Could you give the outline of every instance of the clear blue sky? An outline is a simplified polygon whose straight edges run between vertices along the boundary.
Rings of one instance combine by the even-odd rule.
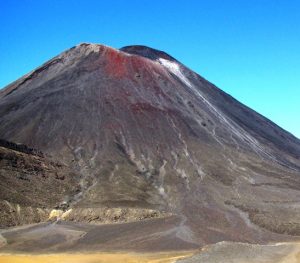
[[[0,0],[0,88],[20,77],[61,52],[81,42],[101,43],[118,48],[125,45],[138,44],[147,45],[167,52],[239,100],[267,117],[300,138],[300,0],[294,0],[189,0],[135,0],[114,1],[64,0]]]

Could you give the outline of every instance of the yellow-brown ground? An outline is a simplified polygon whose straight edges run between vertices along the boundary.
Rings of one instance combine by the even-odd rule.
[[[192,252],[183,252],[179,253],[173,252],[175,253],[167,253],[145,254],[123,253],[105,253],[77,254],[69,254],[65,253],[59,254],[44,254],[40,255],[20,254],[13,254],[15,255],[6,254],[0,255],[0,263],[120,263],[118,262],[127,263],[169,263],[174,262],[178,259],[184,258],[192,255]]]

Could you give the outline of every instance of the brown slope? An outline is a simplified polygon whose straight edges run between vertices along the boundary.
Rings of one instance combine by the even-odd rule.
[[[186,240],[203,244],[222,240],[265,241],[274,237],[272,232],[296,235],[300,234],[300,218],[297,209],[300,199],[300,188],[299,167],[300,145],[299,140],[258,114],[238,102],[165,53],[142,46],[125,47],[120,51],[102,45],[81,44],[63,53],[32,73],[15,82],[2,91],[0,97],[0,137],[32,146],[68,163],[81,174],[81,194],[73,197],[69,205],[82,209],[107,207],[118,208],[154,209],[178,215],[181,219],[179,235]]]
[[[49,157],[44,156],[41,152],[35,150],[24,145],[20,145],[2,140],[0,140],[0,209],[1,213],[0,218],[0,227],[20,225],[48,220],[51,209],[63,206],[63,201],[74,195],[79,188],[76,178],[79,177],[65,165],[61,163],[52,161]]]

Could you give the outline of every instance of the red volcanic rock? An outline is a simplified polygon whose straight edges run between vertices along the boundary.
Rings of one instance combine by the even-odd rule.
[[[286,235],[298,235],[300,231],[300,215],[290,204],[297,204],[300,200],[300,144],[299,140],[270,121],[234,99],[166,53],[143,46],[125,47],[119,50],[97,44],[81,44],[59,55],[0,91],[0,138],[21,143],[42,151],[63,162],[79,174],[80,192],[70,198],[69,205],[74,208],[100,208],[105,207],[118,208],[151,209],[176,215],[181,221],[172,233],[188,244],[203,244],[225,240],[252,241],[268,241],[282,238]]]

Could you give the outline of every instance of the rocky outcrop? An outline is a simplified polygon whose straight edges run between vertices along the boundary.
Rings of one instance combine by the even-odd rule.
[[[78,189],[78,185],[76,173],[71,171],[66,165],[52,160],[43,156],[40,152],[23,145],[18,145],[6,142],[1,144],[0,149],[0,227],[20,225],[39,222],[47,220],[50,212],[53,207],[59,205],[65,200],[74,195]]]
[[[29,147],[23,144],[18,144],[1,139],[0,140],[0,147],[2,147],[7,148],[12,150],[17,151],[28,154],[36,155],[42,157],[45,155],[40,151],[36,149],[32,148]]]
[[[124,208],[121,207],[117,208],[99,207],[97,208],[78,208],[70,209],[66,215],[62,214],[63,220],[77,222],[84,222],[98,224],[124,223],[130,222],[134,222],[149,219],[157,218],[161,218],[170,216],[172,214],[156,210],[148,209],[132,208],[128,207]]]

